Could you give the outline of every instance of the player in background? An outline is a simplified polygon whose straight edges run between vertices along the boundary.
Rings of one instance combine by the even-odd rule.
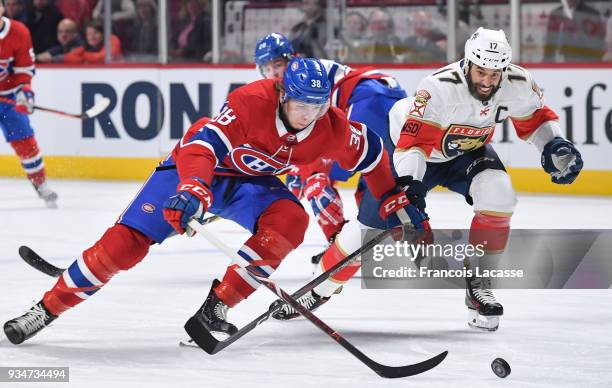
[[[404,179],[423,183],[428,191],[439,185],[462,195],[475,212],[471,222],[469,241],[472,245],[483,244],[489,255],[479,261],[481,266],[494,265],[495,254],[505,250],[510,230],[510,221],[517,199],[509,176],[490,142],[496,125],[510,118],[520,138],[535,145],[541,155],[541,164],[555,184],[570,184],[575,180],[583,166],[581,155],[574,145],[562,136],[556,113],[544,104],[542,92],[527,70],[511,64],[512,51],[503,31],[488,30],[481,27],[465,43],[465,58],[438,70],[421,81],[415,96],[397,102],[391,110],[390,119],[391,137],[396,145],[393,151],[393,163],[401,183]],[[468,324],[473,328],[492,331],[498,328],[503,309],[491,290],[491,278],[467,277],[465,302],[468,309]],[[378,201],[365,193],[361,203],[367,208]],[[382,225],[382,219],[375,224]]]
[[[361,205],[361,197],[373,195],[365,180],[360,178],[355,196],[359,209],[358,222],[345,223],[339,194],[332,184],[335,177],[345,180],[352,175],[324,159],[307,166],[301,165],[288,173],[287,185],[300,197],[300,192],[308,199],[323,231],[330,241],[330,246],[322,253],[312,258],[316,264],[315,273],[322,273],[361,245],[361,231],[363,227],[391,228],[404,224],[411,224],[418,229],[429,229],[424,200],[425,189],[421,182],[413,182],[409,180],[398,182],[410,200],[400,217],[388,217],[381,223],[371,221],[370,213],[377,213],[382,203],[368,204],[369,208]],[[325,68],[327,77],[332,86],[332,104],[345,111],[349,119],[363,123],[381,137],[390,158],[393,152],[393,144],[389,135],[389,112],[396,102],[408,96],[395,79],[373,68],[354,69],[331,60],[319,59]],[[289,40],[281,34],[273,33],[262,37],[256,44],[254,59],[258,69],[264,78],[275,79],[282,77],[287,68],[288,61],[296,55]],[[300,303],[314,310],[330,299],[332,293],[338,293],[343,283],[349,280],[360,267],[359,263],[354,263],[331,277],[328,281],[298,299]],[[296,317],[298,313],[286,304],[272,316],[277,319],[284,320]],[[381,219],[377,214],[375,221]]]
[[[4,1],[0,1],[0,125],[6,141],[10,144],[19,158],[27,177],[33,185],[39,197],[44,200],[47,207],[52,208],[56,207],[57,194],[49,188],[46,178],[43,160],[28,115],[34,112],[34,93],[30,85],[34,72],[34,56],[30,33],[26,26],[20,22],[4,17]]]
[[[349,171],[360,171],[377,197],[384,200],[380,210],[385,218],[403,210],[406,203],[405,194],[396,187],[391,172],[389,160],[380,138],[361,123],[350,122],[342,111],[328,105],[331,88],[322,64],[317,59],[293,58],[282,82],[275,80],[260,80],[233,91],[219,114],[214,119],[202,118],[194,124],[146,182],[129,206],[99,240],[74,261],[42,299],[25,314],[5,323],[4,330],[11,343],[18,344],[36,334],[63,313],[93,295],[119,271],[131,268],[144,258],[152,244],[161,243],[172,234],[189,232],[187,224],[192,218],[202,222],[206,211],[232,220],[251,232],[251,236],[237,253],[242,259],[255,265],[263,276],[270,276],[285,257],[302,242],[308,223],[308,216],[298,200],[276,175],[282,175],[296,164],[309,164],[322,157],[337,160],[341,167]],[[253,278],[236,270],[244,262],[237,260],[228,267],[221,282],[215,280],[204,303],[195,315],[210,332],[231,334],[237,331],[236,327],[227,321],[227,311],[249,296],[259,285]]]
[[[386,145],[390,145],[388,122],[388,113],[393,104],[407,95],[395,79],[371,67],[356,70],[334,61],[323,59],[319,59],[325,68],[328,79],[332,86],[332,104],[345,112],[350,120],[361,122],[380,136]],[[334,185],[335,180],[345,181],[352,175],[330,160],[323,159],[307,166],[298,166],[287,173],[287,185],[298,198],[306,198],[310,203],[314,214],[327,240],[331,244],[345,223],[341,198]],[[254,60],[259,71],[263,78],[272,79],[282,79],[289,60],[297,55],[289,39],[278,33],[271,33],[258,40],[255,47]],[[364,191],[365,182],[360,178],[355,196],[358,205]],[[312,257],[313,264],[318,265],[324,252]]]

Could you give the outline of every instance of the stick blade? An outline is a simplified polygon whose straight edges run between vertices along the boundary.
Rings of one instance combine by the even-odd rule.
[[[97,116],[103,112],[110,104],[110,99],[106,97],[101,98],[96,104],[83,113],[84,118],[93,118]]]
[[[218,347],[220,341],[215,338],[195,317],[191,317],[185,324],[184,328],[187,333],[200,348],[209,354],[213,355],[219,351],[223,347]]]
[[[55,266],[49,263],[41,257],[35,252],[27,246],[19,246],[18,252],[21,258],[28,264],[34,268],[50,276],[55,277],[60,277],[64,270]]]
[[[444,351],[436,356],[416,364],[396,367],[381,365],[373,369],[380,376],[386,378],[399,378],[413,376],[430,370],[434,368],[444,360],[448,354],[448,351]]]

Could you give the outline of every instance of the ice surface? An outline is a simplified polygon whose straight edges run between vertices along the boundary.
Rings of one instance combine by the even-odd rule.
[[[391,365],[415,363],[447,349],[450,355],[440,366],[424,374],[399,380],[381,379],[304,319],[293,322],[267,322],[219,354],[211,356],[198,349],[179,347],[177,342],[185,336],[182,326],[202,302],[214,277],[222,276],[229,260],[202,238],[177,237],[151,249],[149,256],[134,269],[116,276],[103,290],[60,318],[53,325],[20,346],[14,346],[0,333],[0,366],[70,366],[70,387],[277,387],[327,386],[332,387],[387,386],[442,387],[548,387],[609,387],[612,381],[612,291],[604,290],[501,290],[495,293],[506,309],[499,331],[489,334],[468,329],[462,290],[361,290],[359,281],[354,281],[316,313],[374,360]],[[0,322],[16,317],[55,282],[21,262],[16,251],[20,245],[29,245],[57,266],[67,266],[111,225],[140,186],[136,183],[73,181],[51,181],[52,186],[59,194],[59,210],[46,209],[25,179],[0,179]],[[612,199],[604,198],[520,195],[512,227],[537,228],[612,228]],[[273,279],[290,292],[308,281],[311,269],[310,256],[320,251],[325,242],[313,220],[304,244],[287,258]],[[428,196],[428,208],[434,227],[468,228],[473,213],[458,195],[436,192]],[[275,297],[263,288],[230,312],[229,318],[241,326],[265,310]],[[249,235],[231,222],[221,221],[207,226],[231,246],[237,249]],[[513,373],[503,381],[493,374],[489,365],[496,356],[508,360]],[[356,214],[350,190],[342,190],[347,214]]]

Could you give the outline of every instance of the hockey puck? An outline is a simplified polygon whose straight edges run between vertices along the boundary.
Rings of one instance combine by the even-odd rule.
[[[506,377],[511,373],[511,369],[508,363],[504,359],[500,358],[497,358],[492,361],[491,366],[492,369],[495,374],[496,375],[501,378],[505,378]]]

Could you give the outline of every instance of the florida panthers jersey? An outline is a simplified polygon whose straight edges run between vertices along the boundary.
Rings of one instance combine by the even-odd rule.
[[[363,124],[349,121],[343,112],[333,107],[324,115],[299,132],[290,132],[279,117],[279,88],[275,80],[260,80],[237,89],[228,96],[228,100],[219,114],[213,119],[201,119],[193,125],[173,150],[173,155],[180,177],[198,177],[210,184],[213,174],[247,176],[278,175],[285,174],[295,165],[309,164],[322,158],[337,161],[342,168],[352,171],[362,171],[366,176],[377,177],[371,180],[375,191],[381,195],[394,185],[386,155],[381,139]]]
[[[530,140],[539,129],[543,128],[553,136],[560,133],[556,121],[559,117],[544,104],[541,90],[526,69],[510,64],[507,77],[502,80],[502,85],[489,101],[483,102],[471,96],[460,61],[442,68],[425,78],[419,85],[415,96],[398,101],[390,111],[390,134],[395,146],[394,163],[398,173],[406,170],[407,166],[401,166],[409,153],[420,152],[428,162],[443,162],[479,148],[490,142],[497,124],[503,122],[506,118],[510,118],[520,139]],[[421,175],[422,169],[416,174]]]
[[[0,95],[6,95],[15,92],[21,84],[29,83],[34,73],[34,55],[32,47],[31,37],[29,31],[25,25],[17,21],[2,16],[3,26],[0,32]]]

